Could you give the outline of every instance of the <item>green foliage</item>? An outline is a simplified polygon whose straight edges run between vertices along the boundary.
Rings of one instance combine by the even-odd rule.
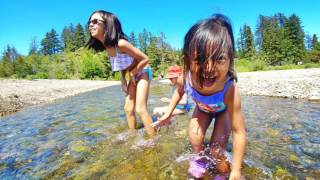
[[[38,44],[38,43],[35,37],[31,40],[29,51],[29,55],[33,54],[37,54],[38,52],[38,47],[39,49]]]
[[[257,59],[255,60],[240,59],[235,61],[235,66],[236,72],[245,72],[254,71],[267,70],[267,66],[268,67],[265,61]]]
[[[161,63],[161,59],[160,55],[161,55],[158,47],[157,46],[157,39],[156,37],[152,37],[151,36],[149,45],[146,50],[146,54],[148,55],[150,62],[151,67],[155,69],[156,70],[157,70],[160,63]]]
[[[24,78],[28,75],[32,73],[32,67],[27,63],[23,57],[19,56],[13,63],[14,74],[15,74],[17,78]]]
[[[117,80],[120,81],[121,79],[121,73],[119,72],[115,72],[112,78],[113,80]]]
[[[129,37],[129,41],[134,47],[138,47],[138,41],[134,33],[135,32],[131,32]]]
[[[260,15],[256,32],[258,45],[260,54],[264,56],[263,58],[266,63],[271,65],[297,64],[306,60],[306,50],[304,44],[304,33],[301,24],[300,18],[294,14],[287,18],[281,13],[269,17]]]
[[[81,63],[81,70],[82,72],[80,77],[82,78],[80,79],[93,79],[97,77],[105,77],[105,74],[104,69],[105,69],[104,65],[101,61],[100,62],[101,58],[106,58],[106,57],[101,55],[104,53],[96,54],[91,53],[87,52],[85,52],[81,54],[81,58],[82,57],[80,61]]]
[[[87,29],[82,26],[78,23],[75,27],[71,24],[63,29],[60,39],[54,28],[41,40],[41,48],[38,47],[38,43],[34,37],[32,40],[28,56],[20,56],[17,52],[14,47],[7,46],[0,60],[0,77],[10,78],[20,78],[35,79],[39,78],[74,79],[97,79],[99,78],[121,80],[120,72],[112,72],[105,52],[97,53],[91,51],[83,48],[89,36]],[[255,38],[256,42],[250,27],[245,25],[240,28],[239,38],[237,42],[238,50],[235,55],[238,59],[235,60],[235,67],[237,72],[268,70],[293,69],[302,68],[320,68],[320,44],[316,35],[305,37],[301,24],[300,18],[293,14],[288,18],[283,14],[279,13],[273,16],[259,16]],[[183,66],[182,53],[180,49],[174,49],[167,43],[165,33],[161,32],[159,35],[155,35],[145,29],[136,36],[133,32],[130,33],[129,40],[133,46],[137,47],[149,57],[149,62],[156,76],[165,74],[169,65],[179,65]],[[306,39],[307,49],[303,46]]]
[[[61,39],[63,43],[63,50],[66,52],[74,52],[76,49],[76,45],[74,41],[74,27],[71,23],[69,26],[70,27],[64,27],[64,28],[61,35]]]
[[[80,23],[78,23],[76,27],[75,33],[74,34],[74,38],[73,38],[75,46],[76,46],[76,50],[77,49],[81,48],[85,46],[85,34],[84,29]]]
[[[297,178],[293,176],[292,175],[288,170],[283,168],[279,166],[276,166],[276,170],[273,173],[273,178],[276,179],[294,180],[298,179]]]
[[[239,57],[242,58],[252,59],[256,53],[254,40],[252,32],[250,27],[246,25],[240,28],[240,30],[239,36],[237,43],[239,51],[238,52]]]
[[[299,65],[293,64],[289,64],[278,66],[270,66],[265,63],[265,61],[257,59],[258,60],[253,60],[241,59],[237,59],[235,62],[235,66],[236,72],[249,72],[254,71],[273,70],[277,70],[296,69],[315,68],[320,68],[320,64],[318,63],[308,63]]]
[[[41,50],[42,54],[47,55],[55,54],[61,51],[62,48],[60,40],[57,33],[53,28],[50,32],[47,32],[44,39],[42,39],[41,44]]]
[[[311,62],[316,63],[320,63],[320,42],[316,42],[313,46],[313,48],[309,54],[308,58]]]
[[[146,29],[145,30],[144,28],[142,33],[139,33],[139,38],[138,36],[139,40],[139,47],[142,52],[146,53],[148,45],[148,43],[150,40],[149,34],[148,33]]]
[[[9,76],[13,75],[14,72],[13,65],[9,60],[9,59],[5,57],[1,62],[0,65],[0,77],[11,77]]]

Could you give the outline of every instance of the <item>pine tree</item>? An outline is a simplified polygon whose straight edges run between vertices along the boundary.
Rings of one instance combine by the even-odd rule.
[[[47,55],[51,54],[50,50],[49,39],[49,34],[48,31],[45,35],[45,36],[41,41],[41,52],[43,55]]]
[[[53,29],[45,35],[44,39],[42,39],[41,44],[41,51],[44,55],[48,55],[55,54],[61,51],[62,49],[61,43],[58,37],[58,35],[54,29]]]
[[[258,46],[262,56],[266,62],[271,65],[280,65],[286,63],[290,63],[294,61],[295,57],[294,52],[295,48],[288,32],[288,21],[286,17],[279,12],[277,15],[269,17],[264,16],[260,16],[259,22],[257,30],[257,40]]]
[[[317,43],[318,43],[318,39],[316,34],[314,34],[312,38],[312,49],[314,49],[315,48]]]
[[[17,58],[19,55],[14,47],[10,47],[8,44],[5,50],[4,50],[2,59],[0,63],[0,77],[9,77],[14,74],[14,70],[13,63]]]
[[[79,22],[76,26],[75,32],[74,34],[74,38],[73,38],[74,40],[75,48],[78,49],[85,46],[85,35],[84,30],[81,24]]]
[[[49,34],[49,45],[51,53],[51,54],[55,54],[61,51],[62,48],[60,40],[56,31],[54,30],[56,29],[52,29]]]
[[[244,26],[240,28],[239,38],[238,39],[237,43],[239,51],[239,56],[243,58],[243,57],[245,58],[252,59],[255,54],[255,49],[254,38],[251,29],[248,25],[244,25]]]
[[[239,38],[238,36],[237,42],[238,54],[240,58],[243,58],[244,46],[244,41],[245,43],[244,38],[244,33],[242,27],[240,27],[239,34]]]
[[[256,41],[258,48],[259,51],[262,51],[263,47],[263,42],[264,34],[266,26],[267,18],[265,16],[261,15],[259,15],[257,23],[256,34],[255,32],[256,36]]]
[[[246,25],[244,27],[245,43],[245,49],[244,54],[245,52],[245,57],[250,58],[252,58],[255,54],[256,53],[255,48],[254,38],[250,27]]]
[[[76,42],[74,37],[75,35],[75,31],[76,31],[73,25],[74,24],[70,24],[69,26],[64,27],[64,28],[61,34],[61,40],[63,43],[63,50],[66,52],[74,52],[77,48],[77,42]]]
[[[150,37],[146,29],[144,28],[142,33],[139,33],[139,44],[140,50],[144,52],[145,54],[147,50],[147,49],[150,39]]]
[[[35,36],[34,38],[32,38],[30,45],[29,51],[29,55],[33,54],[37,54],[38,52],[38,47],[39,49],[38,44],[38,42]]]
[[[69,52],[71,51],[73,47],[71,47],[72,41],[72,37],[70,29],[68,27],[64,27],[64,28],[61,35],[61,39],[63,43],[63,49],[65,52]]]
[[[287,37],[288,36],[291,41],[292,45],[292,48],[291,53],[293,56],[294,57],[292,63],[298,63],[298,62],[303,60],[305,56],[304,35],[303,29],[302,28],[300,18],[296,15],[294,14],[289,17],[288,22],[285,27],[285,32]]]
[[[307,33],[305,33],[305,46],[308,51],[311,51],[312,49],[312,44],[313,46],[312,41],[312,37]]]
[[[8,45],[7,46],[3,53],[3,57],[7,58],[10,62],[11,63],[13,63],[17,58],[18,57],[20,56],[15,48],[16,47],[12,47]]]
[[[157,37],[150,36],[150,41],[149,45],[146,50],[146,54],[149,58],[150,60],[150,64],[153,69],[157,70],[158,68],[158,66],[161,62],[160,58],[159,49],[157,47]]]
[[[137,39],[134,33],[135,32],[131,32],[129,36],[129,41],[134,47],[138,47],[138,44]]]
[[[312,49],[310,53],[310,60],[315,63],[320,63],[320,41],[319,43],[317,37],[314,33],[312,40]]]

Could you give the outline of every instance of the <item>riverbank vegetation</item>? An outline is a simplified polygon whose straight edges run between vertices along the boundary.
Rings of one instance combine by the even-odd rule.
[[[15,48],[9,45],[4,50],[0,62],[0,78],[52,79],[119,79],[120,75],[111,71],[107,56],[104,52],[96,54],[85,48],[85,44],[89,36],[85,26],[79,23],[75,26],[71,24],[63,29],[60,35],[53,29],[46,33],[39,43],[35,38],[31,41],[28,55],[20,55]],[[287,17],[281,13],[271,16],[259,15],[254,33],[253,28],[245,24],[240,28],[238,37],[235,37],[236,43],[236,56],[235,65],[238,72],[270,70],[310,68],[320,67],[320,43],[316,34],[311,35],[303,30],[300,17],[294,14]],[[182,54],[180,49],[173,48],[167,41],[165,33],[154,34],[144,29],[136,35],[133,31],[128,36],[128,40],[135,46],[148,55],[155,76],[161,75],[165,74],[167,67],[174,64],[181,65]]]

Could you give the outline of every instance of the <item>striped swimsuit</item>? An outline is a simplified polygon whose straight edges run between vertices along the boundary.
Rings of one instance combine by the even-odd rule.
[[[120,71],[125,70],[133,63],[134,59],[134,58],[129,55],[125,53],[119,53],[117,46],[116,49],[116,56],[112,57],[113,56],[109,56],[109,60],[111,65],[112,71]],[[136,82],[137,81],[138,81],[140,77],[143,73],[147,73],[148,75],[148,79],[151,80],[152,78],[152,71],[150,67],[151,66],[148,66],[146,67],[135,75]]]
[[[129,55],[124,53],[120,53],[118,52],[118,48],[116,48],[116,56],[112,57],[113,56],[109,56],[109,60],[111,65],[112,71],[119,71],[127,69],[133,62],[134,60],[134,58],[130,56]]]

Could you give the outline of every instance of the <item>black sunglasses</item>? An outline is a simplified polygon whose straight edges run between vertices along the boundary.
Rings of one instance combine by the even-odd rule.
[[[95,25],[96,24],[100,21],[104,23],[106,22],[104,20],[96,19],[92,19],[94,20],[89,20],[88,25],[89,27],[90,23],[91,23]]]

